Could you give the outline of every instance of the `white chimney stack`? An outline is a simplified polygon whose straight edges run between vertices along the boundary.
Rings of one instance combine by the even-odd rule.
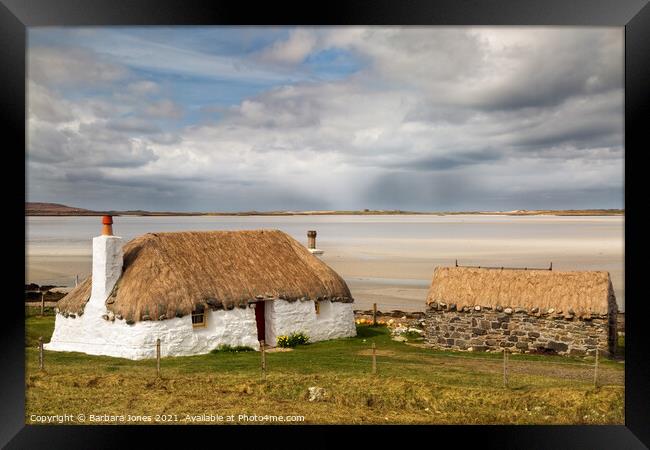
[[[113,223],[112,216],[107,215],[102,217],[102,235],[93,238],[92,283],[92,288],[91,299],[87,306],[93,305],[101,309],[105,309],[105,302],[122,273],[123,260],[122,245],[122,238],[113,235],[112,226]]]

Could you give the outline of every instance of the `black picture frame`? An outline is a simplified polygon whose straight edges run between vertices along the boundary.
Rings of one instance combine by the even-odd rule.
[[[474,441],[483,448],[643,448],[650,445],[650,373],[648,361],[648,334],[644,332],[648,302],[642,297],[640,252],[645,239],[641,230],[642,206],[643,154],[647,149],[647,129],[650,116],[650,7],[647,0],[407,0],[332,0],[320,3],[264,2],[254,3],[232,0],[0,0],[0,91],[5,171],[5,200],[10,212],[2,221],[13,230],[5,238],[12,251],[9,293],[3,305],[2,345],[0,353],[2,395],[0,405],[0,443],[8,448],[129,448],[137,437],[145,437],[149,446],[179,438],[177,426],[150,427],[138,426],[25,426],[24,309],[17,299],[23,296],[20,263],[24,261],[24,193],[18,186],[24,179],[25,158],[19,149],[25,149],[26,104],[25,79],[26,26],[169,25],[235,25],[528,25],[625,26],[625,243],[626,327],[625,426],[456,426],[358,427],[351,431],[370,445],[381,443],[384,432],[396,433],[403,445],[442,445],[447,442],[465,443]],[[317,441],[311,436],[295,442],[305,445],[340,444],[342,437],[339,431],[349,431],[351,427],[286,427],[264,426],[264,433],[251,433],[247,427],[204,427],[192,427],[188,445],[196,445],[197,436],[215,444],[226,444],[225,433],[236,433],[247,442],[256,437],[268,440],[279,438],[288,444],[287,431],[318,433]]]

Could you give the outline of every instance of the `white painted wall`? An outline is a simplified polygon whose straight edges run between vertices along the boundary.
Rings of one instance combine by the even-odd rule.
[[[320,302],[320,314],[316,314],[314,301],[299,301],[290,302],[283,300],[266,301],[265,315],[266,321],[266,341],[271,345],[275,345],[279,335],[287,335],[293,332],[304,332],[309,336],[310,342],[314,342],[345,337],[357,336],[352,303],[332,302],[328,300]]]
[[[125,320],[110,321],[102,318],[106,311],[86,311],[83,315],[73,318],[57,314],[54,332],[50,343],[44,345],[45,349],[53,351],[70,351],[134,359],[155,358],[156,338],[161,338],[161,353],[163,357],[202,354],[207,353],[222,344],[248,346],[258,350],[257,331],[254,308],[208,311],[206,328],[192,328],[191,315],[160,321],[141,321],[129,326]],[[277,341],[277,336],[299,331],[305,332],[312,342],[345,337],[356,336],[356,330],[352,303],[321,301],[320,314],[316,315],[313,301],[294,301],[274,300],[266,302],[266,341],[273,346]]]
[[[207,353],[222,344],[248,346],[258,350],[257,332],[254,309],[248,308],[236,308],[232,310],[207,311],[207,323],[205,328],[193,328],[190,315],[161,321],[141,321],[129,326],[124,320],[107,321],[97,314],[85,312],[81,317],[70,318],[57,313],[54,332],[50,343],[43,345],[46,350],[81,352],[94,355],[102,355],[135,359],[155,358],[156,354],[156,339],[161,338],[161,356],[177,356]]]

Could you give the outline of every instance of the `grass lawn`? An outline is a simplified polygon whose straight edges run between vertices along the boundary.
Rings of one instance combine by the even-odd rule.
[[[36,423],[33,415],[84,414],[88,425],[91,415],[136,416],[162,416],[173,423],[194,423],[191,417],[204,414],[224,417],[222,421],[197,423],[227,423],[227,415],[233,415],[236,423],[239,415],[304,416],[304,423],[532,424],[624,424],[624,363],[604,360],[599,364],[599,388],[593,388],[593,367],[581,360],[553,356],[511,355],[509,367],[509,386],[504,388],[502,356],[497,354],[443,352],[391,340],[387,328],[358,326],[358,337],[304,345],[287,352],[267,353],[267,378],[261,381],[260,352],[221,352],[197,356],[162,358],[161,377],[156,376],[155,360],[136,361],[63,352],[45,352],[45,371],[39,371],[37,343],[40,335],[48,342],[55,318],[32,316],[26,318],[26,423]],[[324,398],[309,402],[308,387],[324,387]],[[377,375],[371,373],[371,342],[377,345]],[[117,417],[102,423],[137,423]]]

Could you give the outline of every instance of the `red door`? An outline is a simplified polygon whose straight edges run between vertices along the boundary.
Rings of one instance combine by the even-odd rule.
[[[260,301],[256,303],[255,311],[256,321],[257,327],[258,341],[265,340],[265,301]]]

